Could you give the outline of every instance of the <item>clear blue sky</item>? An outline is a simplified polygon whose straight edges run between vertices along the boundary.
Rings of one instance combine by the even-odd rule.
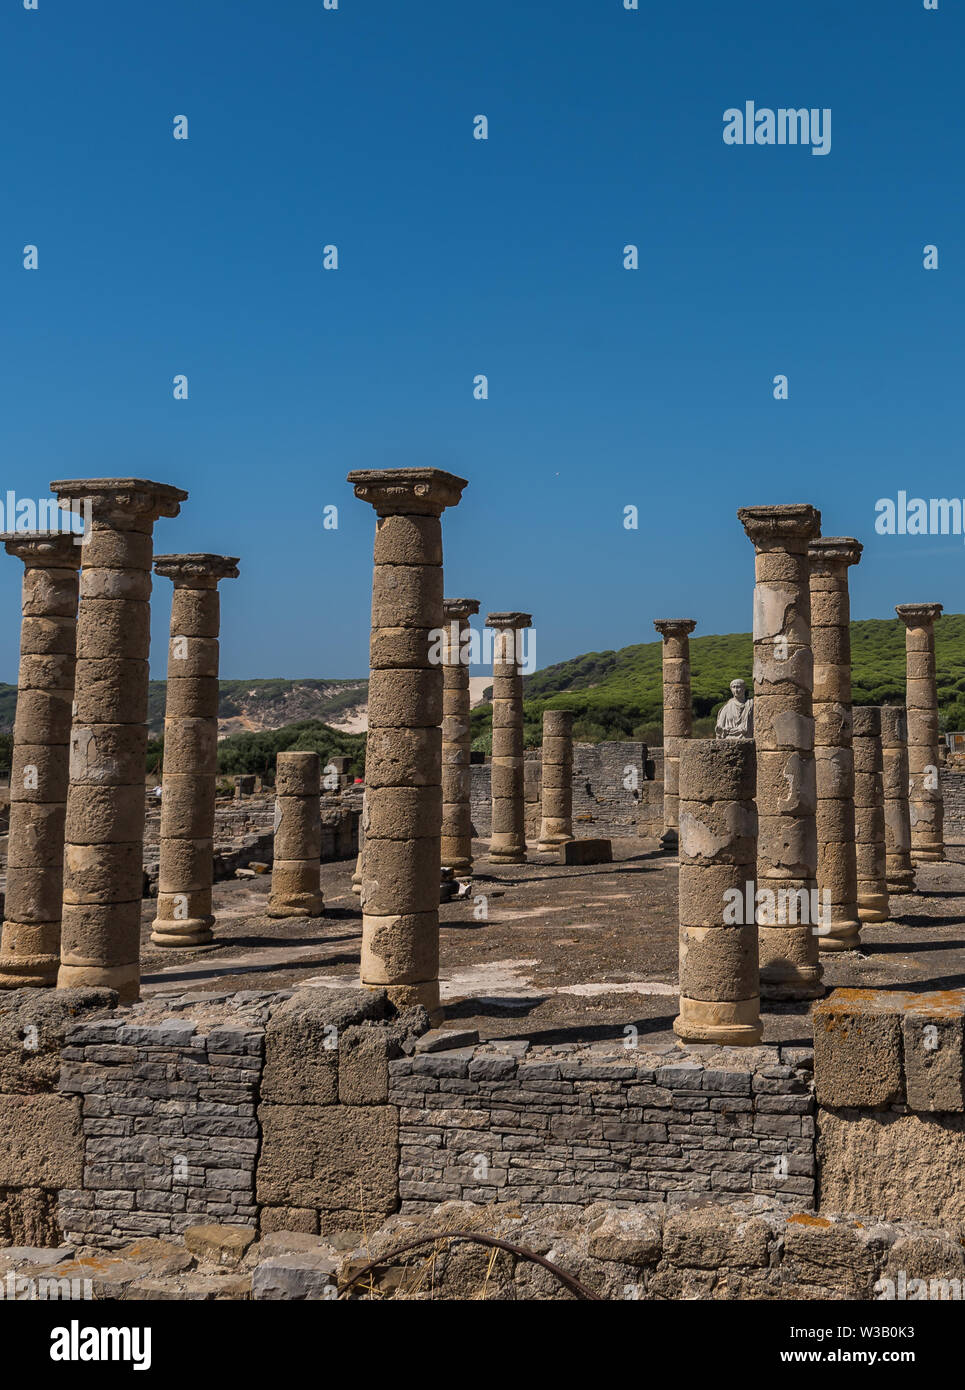
[[[41,0],[35,13],[5,0],[0,11],[2,102],[0,495],[45,496],[51,478],[111,474],[149,476],[190,490],[181,518],[157,524],[156,549],[237,553],[243,578],[224,583],[222,672],[226,677],[365,675],[374,514],[343,481],[351,467],[436,465],[470,479],[459,509],[445,516],[446,592],[535,614],[538,664],[654,638],[653,617],[694,616],[702,633],[750,629],[753,560],[734,511],[742,504],[806,500],[822,508],[825,534],[856,534],[867,547],[852,584],[855,617],[891,616],[895,602],[936,599],[962,610],[963,538],[875,537],[874,502],[885,495],[962,496],[965,19],[956,0],[928,13],[919,0],[642,1],[638,13],[613,0],[341,0],[337,12],[310,0]],[[832,152],[723,144],[723,112],[750,99],[758,106],[832,108]],[[0,554],[0,679],[15,680],[21,562]],[[170,585],[155,580],[155,638],[166,633]],[[339,505],[340,529],[322,530],[322,507]],[[640,246],[640,270],[623,270],[625,244]],[[325,244],[338,244],[340,269],[322,270]],[[922,247],[939,246],[939,270],[922,269]],[[489,401],[472,399],[475,374],[489,376]],[[189,400],[172,399],[175,374],[189,376]],[[772,399],[775,374],[789,376],[789,400]],[[640,507],[640,530],[623,529],[625,505]],[[471,138],[475,115],[488,116],[489,141]],[[23,269],[24,245],[39,246],[39,270]],[[189,117],[189,140],[172,139],[175,116]],[[155,640],[153,675],[164,676],[164,646]]]

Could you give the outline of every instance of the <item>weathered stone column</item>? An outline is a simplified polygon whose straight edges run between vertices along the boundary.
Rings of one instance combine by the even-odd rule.
[[[654,627],[662,637],[664,792],[664,832],[661,838],[661,848],[672,853],[676,852],[678,844],[678,806],[679,748],[681,740],[690,738],[692,733],[692,707],[689,648],[689,635],[697,625],[695,619],[654,620]]]
[[[911,855],[913,864],[942,861],[944,857],[943,828],[944,808],[939,772],[939,727],[935,663],[934,623],[942,613],[943,605],[939,603],[898,605],[895,611],[906,625],[906,697],[909,773],[909,805],[911,828]]]
[[[680,749],[679,812],[679,960],[680,1013],[673,1025],[676,1035],[690,1042],[754,1045],[762,1038],[758,976],[758,931],[755,918],[753,885],[757,858],[757,814],[755,804],[755,744],[749,740],[683,740]]]
[[[823,907],[829,907],[830,922],[823,921],[818,948],[828,951],[850,950],[860,945],[855,847],[849,578],[848,569],[860,560],[863,547],[854,537],[817,538],[809,545],[810,571],[811,637],[814,662],[813,700],[816,778],[817,884]]]
[[[361,897],[363,877],[363,860],[365,829],[365,794],[363,793],[362,811],[359,819],[358,832],[358,850],[356,864],[352,877],[352,893]]]
[[[445,622],[442,739],[442,815],[441,864],[452,869],[458,879],[472,877],[472,821],[470,803],[470,754],[471,750],[469,664],[461,659],[470,632],[469,618],[479,611],[479,600],[463,599],[445,599],[443,605]]]
[[[910,893],[915,889],[915,873],[911,858],[911,833],[908,797],[909,783],[906,712],[904,706],[881,706],[880,711],[881,721],[887,889],[889,896]]]
[[[442,795],[441,774],[442,664],[430,661],[431,633],[443,625],[442,510],[458,503],[466,481],[440,469],[362,470],[347,475],[358,497],[374,505],[377,515],[374,561],[362,892],[363,926],[361,981],[364,987],[384,988],[397,1008],[423,1004],[434,1018],[440,1017],[438,973]]]
[[[816,784],[812,703],[813,663],[811,648],[808,544],[819,534],[820,513],[808,504],[740,508],[737,514],[756,549],[756,575],[753,628],[754,648],[754,724],[757,753],[757,802],[759,821],[757,889],[773,895],[773,910],[758,905],[761,997],[784,1000],[817,998],[823,991],[815,925],[799,918],[812,915],[794,908],[815,902],[817,857],[816,826]]]
[[[158,902],[151,940],[156,945],[190,947],[212,941],[213,844],[216,790],[219,680],[220,579],[238,577],[237,558],[208,554],[156,555],[153,572],[173,581],[164,732]]]
[[[541,778],[541,824],[538,846],[540,852],[552,852],[574,838],[572,830],[573,724],[574,716],[571,710],[544,710],[543,715]]]
[[[880,711],[876,706],[855,707],[853,714],[855,782],[855,823],[858,909],[861,923],[880,923],[888,920],[889,906],[886,871],[886,861],[881,724]]]
[[[320,792],[320,759],[317,753],[309,751],[289,751],[277,753],[275,781],[274,846],[271,889],[267,915],[274,918],[319,916],[324,908],[320,888],[321,828]]]
[[[489,859],[494,863],[526,863],[525,817],[523,703],[521,665],[520,632],[531,626],[532,618],[528,614],[516,612],[489,613],[485,625],[495,630],[493,649],[492,752],[492,821]]]
[[[13,739],[5,910],[0,947],[0,988],[55,985],[60,953],[65,818],[68,778],[71,707],[74,689],[78,578],[82,547],[71,533],[3,534],[6,551],[23,560],[22,615],[17,705]]]
[[[188,493],[174,487],[139,479],[93,479],[51,482],[62,506],[81,503],[92,520],[82,549],[75,691],[65,837],[62,943],[58,987],[103,986],[117,989],[121,1002],[135,1001],[139,994],[139,953],[142,893],[152,541],[153,523],[160,517],[175,517]]]

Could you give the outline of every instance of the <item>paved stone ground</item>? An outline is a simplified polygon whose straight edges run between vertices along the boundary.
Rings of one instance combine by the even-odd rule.
[[[478,1029],[481,1037],[526,1037],[539,1044],[621,1037],[631,1025],[650,1041],[674,1041],[670,1026],[677,1011],[676,864],[660,854],[655,840],[615,840],[613,865],[564,868],[531,851],[532,862],[523,866],[493,866],[485,862],[486,843],[474,846],[480,871],[471,898],[441,908],[442,995],[450,1024]],[[354,858],[320,866],[327,913],[320,919],[273,920],[264,914],[271,879],[267,875],[215,885],[216,946],[186,953],[153,947],[148,940],[154,902],[145,902],[142,959],[144,995],[166,990],[275,989],[294,985],[341,986],[357,979],[361,924],[359,900],[350,892]],[[920,893],[894,899],[892,923],[864,929],[862,951],[823,957],[827,984],[927,990],[965,986],[965,844],[950,845],[948,862],[919,869]],[[764,1042],[808,1043],[811,1038],[806,1006],[784,1005],[766,1009]]]

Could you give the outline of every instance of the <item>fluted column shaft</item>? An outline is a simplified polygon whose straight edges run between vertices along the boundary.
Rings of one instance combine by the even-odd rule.
[[[906,696],[909,772],[909,806],[911,830],[911,855],[913,864],[942,861],[944,857],[943,826],[944,814],[943,797],[939,773],[939,750],[940,742],[936,676],[934,622],[941,616],[942,604],[900,604],[895,610],[906,626]]]
[[[492,826],[489,858],[493,863],[526,863],[524,764],[524,721],[521,664],[520,632],[531,625],[531,615],[520,613],[488,614],[486,625],[495,630],[493,666],[491,794],[492,798]]]
[[[469,618],[479,612],[479,601],[470,599],[446,599],[444,603],[445,629],[443,643],[442,795],[441,864],[452,869],[457,878],[465,879],[473,875],[470,753],[471,749],[469,663],[464,658],[470,633]]]
[[[885,824],[880,710],[876,707],[865,706],[854,709],[855,820],[858,912],[862,923],[880,923],[888,920],[889,908],[886,867]]]
[[[566,710],[544,710],[543,717],[541,780],[541,824],[538,847],[541,852],[551,852],[574,838],[572,828],[573,726],[574,714]]]
[[[803,505],[742,508],[737,513],[755,547],[754,648],[754,726],[757,751],[758,889],[767,891],[775,909],[758,908],[761,996],[781,1000],[817,998],[823,991],[815,922],[787,919],[798,914],[785,911],[781,903],[815,902],[817,861],[813,691],[808,545],[819,534],[820,514],[814,507]]]
[[[154,572],[173,581],[165,712],[158,901],[151,939],[156,945],[184,947],[206,944],[212,940],[213,846],[217,774],[220,602],[218,583],[222,578],[238,576],[237,558],[202,554],[156,556]]]
[[[680,1013],[673,1025],[676,1035],[690,1042],[754,1045],[762,1038],[758,976],[758,934],[755,917],[753,885],[757,855],[757,817],[755,802],[755,744],[748,740],[686,740],[680,748],[679,861],[679,967]]]
[[[51,483],[63,506],[81,501],[92,521],[83,547],[77,632],[75,695],[65,833],[62,941],[58,987],[104,986],[116,989],[123,1003],[139,996],[139,950],[142,894],[151,576],[153,523],[160,516],[177,516],[185,491],[141,479],[96,479]]]
[[[324,905],[320,888],[321,828],[320,793],[320,759],[317,753],[309,751],[286,751],[277,754],[275,780],[274,845],[271,891],[268,904],[268,916],[275,918],[320,916]]]
[[[10,808],[4,921],[0,941],[0,987],[54,986],[60,961],[60,948],[66,803],[68,785],[71,708],[74,690],[79,568],[82,548],[73,534],[52,532],[3,535],[7,552],[23,560],[22,613],[17,707],[14,728],[10,789]]]
[[[664,788],[664,831],[661,841],[661,847],[670,852],[676,851],[678,842],[678,790],[680,741],[692,737],[692,705],[689,650],[689,634],[696,626],[695,620],[655,620],[654,626],[662,637]]]
[[[432,1017],[439,1018],[439,912],[442,803],[441,764],[443,673],[442,662],[430,660],[432,637],[443,625],[442,510],[458,502],[466,481],[438,469],[362,470],[348,474],[357,497],[372,503],[378,515],[374,557],[362,895],[363,921],[361,980],[364,987],[385,988],[396,1007],[424,1005]]]
[[[915,874],[911,857],[911,832],[908,795],[909,779],[906,712],[903,706],[882,706],[880,710],[881,722],[887,890],[889,896],[910,893],[915,889]]]

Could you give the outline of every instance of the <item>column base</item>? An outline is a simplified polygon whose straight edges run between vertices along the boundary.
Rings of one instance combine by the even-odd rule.
[[[523,864],[527,862],[527,856],[525,850],[490,850],[488,857],[489,862],[500,864]]]
[[[557,853],[562,846],[572,841],[576,838],[571,835],[562,835],[539,840],[537,844],[537,852],[542,853]]]
[[[189,947],[210,944],[214,939],[212,929],[215,920],[213,915],[202,918],[192,918],[180,920],[156,918],[152,924],[151,942],[156,945],[168,947]]]
[[[679,849],[679,834],[677,828],[671,827],[664,830],[659,842],[661,851],[670,854],[677,854]]]
[[[140,997],[140,962],[119,966],[111,966],[91,963],[73,964],[61,962],[56,985],[57,989],[88,988],[92,987],[114,989],[118,995],[118,1002],[122,1004],[137,1002]]]
[[[56,986],[59,963],[57,958],[38,957],[0,958],[0,989],[39,988],[52,988]]]
[[[294,902],[272,902],[270,898],[266,914],[269,918],[283,918],[290,917],[309,918],[322,916],[324,905],[322,895],[318,894],[313,897],[301,896]]]
[[[826,935],[821,933],[818,937],[819,951],[832,953],[852,950],[860,948],[861,943],[860,922],[835,924]]]
[[[455,878],[462,880],[473,876],[473,860],[470,858],[451,858],[443,861],[442,867],[450,868]]]
[[[912,849],[911,854],[911,860],[913,865],[925,863],[944,862],[945,858],[944,847],[937,849]]]
[[[760,998],[730,1002],[722,1001],[699,1001],[680,996],[680,1013],[673,1023],[673,1032],[684,1041],[698,1043],[711,1043],[730,1046],[755,1046],[761,1041],[763,1026],[760,1019]]]
[[[444,1015],[439,996],[439,980],[411,983],[376,983],[360,980],[361,988],[371,990],[384,990],[391,1003],[400,1011],[420,1006],[426,1008],[433,1026],[437,1026],[442,1022]]]
[[[889,920],[889,903],[887,894],[875,894],[859,895],[858,908],[859,921],[863,924],[878,924]]]
[[[915,892],[916,888],[915,875],[913,870],[907,870],[888,878],[887,885],[889,896],[909,894]]]

